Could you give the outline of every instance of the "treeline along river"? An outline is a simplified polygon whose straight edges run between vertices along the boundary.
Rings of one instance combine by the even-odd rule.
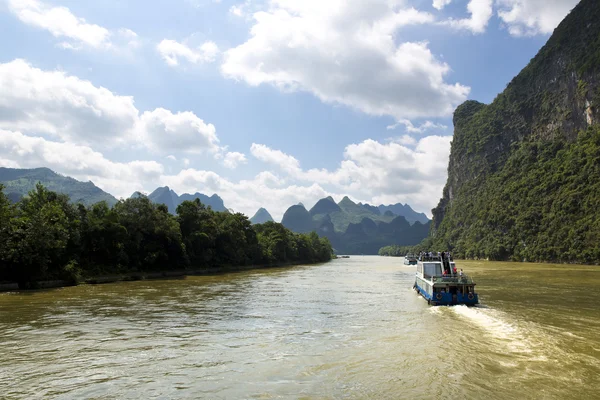
[[[404,266],[402,258],[376,257],[353,257],[322,264],[169,280],[139,281],[0,294],[0,386],[2,399],[164,398],[207,399],[277,398],[422,399],[437,398],[490,399],[596,399],[600,391],[600,271],[599,267],[487,262],[458,262],[478,283],[482,307],[430,307],[412,291],[414,267]]]

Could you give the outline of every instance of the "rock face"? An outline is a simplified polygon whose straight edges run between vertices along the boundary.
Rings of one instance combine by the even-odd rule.
[[[561,246],[565,255],[573,246],[548,237],[556,235],[549,231],[559,215],[572,223],[579,218],[579,212],[564,210],[553,212],[562,203],[570,201],[570,194],[560,191],[569,184],[581,204],[585,205],[587,188],[597,183],[598,175],[573,165],[570,154],[579,148],[596,151],[595,140],[600,109],[600,3],[596,0],[582,0],[556,29],[546,44],[530,62],[489,105],[469,100],[455,110],[453,121],[455,127],[448,169],[448,179],[438,206],[433,211],[432,239],[436,246],[453,249],[463,256],[508,259],[566,260],[559,254],[545,254],[540,247]],[[574,240],[578,232],[565,232],[564,240]],[[584,151],[578,150],[580,159],[595,160]],[[573,180],[586,179],[587,185],[575,185]]]
[[[260,208],[250,220],[252,224],[261,224],[267,222],[274,221],[272,217],[269,212],[265,209],[264,208]]]
[[[91,182],[81,182],[69,177],[58,174],[47,168],[25,169],[0,168],[0,181],[5,187],[4,191],[12,202],[16,202],[22,197],[27,195],[36,185],[39,182],[50,190],[68,195],[72,202],[90,205],[102,201],[106,201],[111,207],[118,202],[116,198],[100,189]]]

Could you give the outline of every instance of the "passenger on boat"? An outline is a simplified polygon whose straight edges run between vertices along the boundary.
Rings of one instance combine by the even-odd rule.
[[[456,275],[457,273],[457,269],[455,265],[453,268],[453,274]]]
[[[459,274],[460,277],[464,276],[463,275],[463,270],[461,267]]]

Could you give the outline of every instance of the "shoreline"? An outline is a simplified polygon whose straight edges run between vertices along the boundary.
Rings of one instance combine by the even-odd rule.
[[[6,282],[0,283],[0,292],[31,291],[85,285],[94,285],[121,282],[148,280],[156,280],[174,278],[184,278],[188,276],[206,276],[245,271],[289,267],[301,265],[313,265],[330,262],[329,261],[315,262],[316,263],[296,262],[260,265],[233,266],[213,268],[192,269],[188,270],[155,271],[141,272],[131,272],[122,274],[104,275],[86,278],[76,283],[65,280],[51,280],[27,282],[32,287],[24,288],[20,288],[18,282]]]

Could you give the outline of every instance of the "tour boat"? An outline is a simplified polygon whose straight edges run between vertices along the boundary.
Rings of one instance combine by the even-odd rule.
[[[405,255],[404,260],[404,264],[407,265],[417,265],[418,260],[417,259],[414,254],[410,253],[409,253]]]
[[[430,257],[424,256],[419,258],[417,266],[416,279],[413,288],[428,301],[429,305],[473,305],[478,304],[478,295],[475,291],[475,284],[471,278],[463,274],[453,272],[456,270],[454,261],[445,257],[436,256]]]

